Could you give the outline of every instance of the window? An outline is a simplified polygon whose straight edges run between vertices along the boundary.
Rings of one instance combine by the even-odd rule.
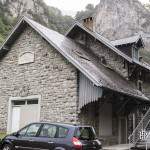
[[[137,85],[139,90],[142,91],[143,90],[142,85],[143,82],[140,80],[138,80]]]
[[[41,125],[42,124],[33,124],[31,125],[30,125],[25,135],[25,136],[32,137],[36,136],[37,133]]]
[[[134,47],[133,48],[132,52],[133,51],[132,53],[134,54],[132,54],[133,56],[132,55],[133,59],[134,59],[139,61],[139,52],[138,48]]]
[[[90,127],[80,127],[77,131],[75,137],[79,138],[81,140],[94,140],[96,136],[95,135],[94,129]]]
[[[38,104],[38,98],[37,100],[35,99],[31,100],[33,99],[29,100],[25,100],[17,101],[19,100],[13,101],[12,100],[14,106],[15,105],[19,105],[17,106],[23,105],[27,105]]]
[[[38,104],[38,100],[28,100],[27,103],[29,105],[34,104]]]
[[[58,132],[58,138],[65,138],[68,134],[69,129],[68,131],[68,129],[63,127],[59,127]]]
[[[42,129],[39,136],[42,137],[55,138],[56,137],[57,127],[53,125],[45,124]]]
[[[13,101],[13,105],[25,105],[25,101]]]

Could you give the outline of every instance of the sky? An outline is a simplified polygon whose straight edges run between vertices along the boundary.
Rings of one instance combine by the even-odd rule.
[[[43,0],[45,1],[47,5],[53,6],[60,9],[65,14],[73,16],[75,15],[77,11],[84,10],[85,6],[90,3],[94,4],[95,5],[99,3],[101,1],[99,0]],[[141,1],[143,3],[149,2],[149,0],[138,0]]]

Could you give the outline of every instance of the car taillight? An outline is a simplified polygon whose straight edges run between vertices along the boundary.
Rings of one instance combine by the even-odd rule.
[[[75,149],[80,150],[82,150],[82,144],[79,139],[78,139],[74,137],[73,137],[72,141]]]

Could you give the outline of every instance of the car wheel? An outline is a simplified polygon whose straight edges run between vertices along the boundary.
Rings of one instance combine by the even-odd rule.
[[[3,150],[12,150],[11,146],[7,144],[5,144],[2,149]]]

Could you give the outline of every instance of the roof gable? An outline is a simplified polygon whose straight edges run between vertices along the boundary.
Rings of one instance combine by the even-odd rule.
[[[4,50],[6,50],[5,47],[10,47],[10,46],[14,41],[17,37],[18,36],[20,35],[22,30],[23,30],[24,26],[29,25],[36,31],[49,43],[57,50],[68,60],[78,69],[85,75],[97,86],[102,86],[102,84],[96,79],[92,73],[91,73],[85,68],[77,61],[69,54],[69,51],[76,50],[76,49],[80,49],[75,43],[66,37],[59,33],[46,27],[45,27],[38,23],[24,16],[17,22],[17,24],[16,25],[10,33],[8,37],[6,39],[2,45],[0,49],[0,53],[1,52]],[[68,52],[66,51],[67,49],[68,51]]]

